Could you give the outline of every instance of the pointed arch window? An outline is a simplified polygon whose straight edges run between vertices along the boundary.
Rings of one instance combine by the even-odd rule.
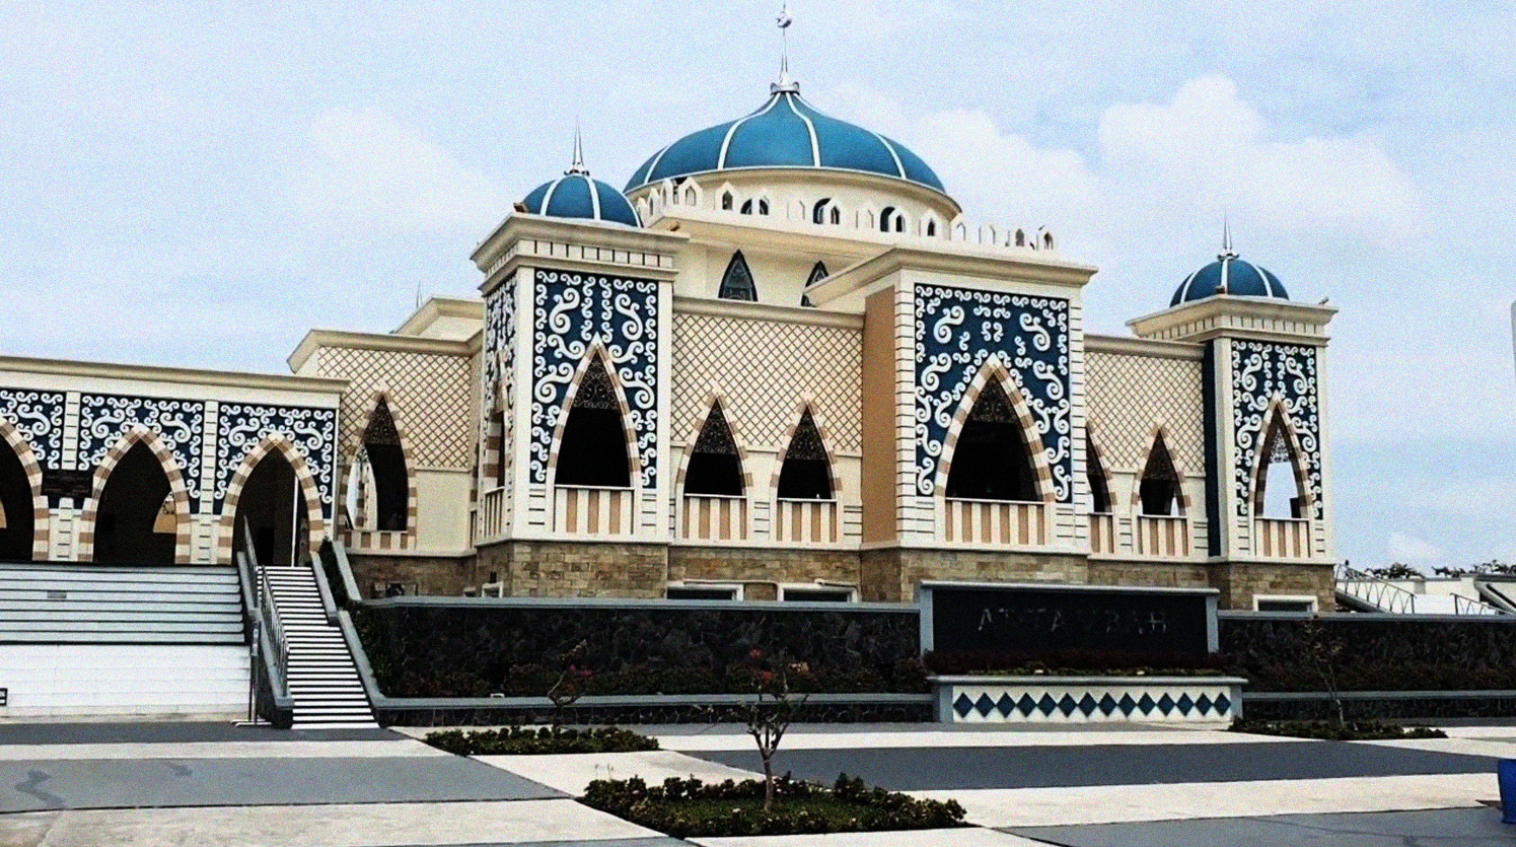
[[[823,198],[814,205],[812,213],[813,223],[820,225],[827,222],[827,211],[831,203],[831,198]]]
[[[757,214],[765,216],[769,214],[770,210],[769,201],[765,198],[758,198],[756,205]],[[755,205],[753,200],[749,199],[742,204],[740,213],[744,215],[751,215],[754,211]]]
[[[1257,489],[1254,496],[1254,514],[1269,518],[1306,518],[1304,491],[1300,489],[1296,456],[1281,415],[1276,414],[1271,423],[1259,454],[1260,465],[1257,476]]]
[[[1020,421],[1002,385],[993,379],[985,385],[960,430],[952,458],[945,493],[948,498],[1030,502],[1038,500],[1036,476]]]
[[[125,454],[108,476],[97,508],[93,561],[103,564],[174,564],[175,556],[177,519],[167,528],[159,519],[162,504],[171,497],[171,485],[161,463],[146,443],[138,441]]]
[[[894,207],[886,207],[882,212],[880,216],[880,230],[887,233],[891,232],[900,233],[904,233],[904,214]]]
[[[807,288],[816,284],[827,278],[828,274],[828,270],[823,261],[817,261],[811,270],[806,281],[805,286]],[[801,300],[801,307],[813,307],[814,304],[810,301],[809,295],[803,292]]]
[[[32,560],[33,551],[34,511],[31,484],[20,458],[10,445],[0,439],[0,561],[27,562]]]
[[[686,472],[684,488],[686,494],[739,497],[744,493],[743,474],[740,457],[733,435],[720,403],[716,402],[712,406],[693,447]]]
[[[734,253],[723,275],[717,297],[723,299],[756,302],[758,298],[751,271],[741,250]]]
[[[937,233],[936,222],[933,220],[929,220],[926,225],[925,231],[926,237],[935,237]]]
[[[1087,479],[1092,495],[1092,504],[1091,511],[1095,514],[1107,514],[1111,512],[1112,501],[1110,496],[1108,480],[1092,441],[1087,434],[1086,441],[1086,465]]]
[[[556,485],[620,488],[630,487],[630,467],[628,453],[628,439],[614,385],[601,357],[597,356],[586,369],[565,423],[556,466],[555,481]]]
[[[788,500],[833,500],[833,492],[830,460],[810,409],[805,408],[785,453],[777,488],[777,498]]]
[[[1178,516],[1183,514],[1183,498],[1181,482],[1161,432],[1153,442],[1139,485],[1139,498],[1141,502],[1141,514],[1151,516]]]
[[[733,209],[734,205],[734,198],[731,192],[723,192],[721,196],[721,209],[725,211],[729,211]],[[751,201],[743,205],[743,213],[748,213]]]
[[[371,414],[363,435],[363,443],[374,482],[373,515],[375,524],[380,531],[405,531],[408,526],[408,474],[404,454],[393,418],[386,400],[381,398]]]

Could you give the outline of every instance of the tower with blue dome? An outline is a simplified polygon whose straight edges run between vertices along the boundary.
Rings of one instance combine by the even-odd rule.
[[[604,222],[636,227],[641,225],[636,212],[623,194],[609,184],[592,178],[584,163],[581,135],[576,129],[572,164],[563,176],[542,184],[527,194],[521,204],[527,212],[550,217]]]

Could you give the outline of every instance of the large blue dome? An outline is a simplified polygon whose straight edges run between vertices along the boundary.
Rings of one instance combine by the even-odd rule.
[[[761,168],[814,168],[870,173],[909,181],[945,193],[941,180],[923,160],[902,145],[870,130],[824,115],[803,99],[794,87],[778,87],[763,106],[747,116],[689,134],[656,153],[635,171],[626,188],[627,193],[661,180],[722,170]]]
[[[571,171],[562,177],[540,185],[526,196],[522,203],[532,213],[561,218],[575,218],[611,222],[634,227],[641,227],[637,213],[627,199],[611,185],[591,178],[587,172]]]
[[[1276,276],[1265,269],[1238,258],[1237,254],[1228,248],[1216,260],[1187,276],[1174,294],[1170,306],[1203,299],[1222,293],[1235,296],[1272,297],[1287,300],[1289,295]]]

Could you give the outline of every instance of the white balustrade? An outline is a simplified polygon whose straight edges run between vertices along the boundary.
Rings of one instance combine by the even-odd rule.
[[[684,539],[719,541],[746,541],[750,537],[748,500],[744,497],[709,495],[685,495],[680,503],[679,536]]]
[[[775,503],[771,526],[773,540],[780,541],[823,543],[835,543],[840,540],[839,507],[835,500],[800,500],[778,499]]]
[[[1191,552],[1191,539],[1188,519],[1184,516],[1171,516],[1139,515],[1136,519],[1137,538],[1136,545],[1138,555],[1166,557],[1188,557]]]
[[[1254,524],[1254,554],[1268,558],[1303,559],[1311,557],[1311,521],[1307,519],[1279,518],[1256,518]]]
[[[1091,513],[1089,517],[1089,540],[1091,554],[1108,554],[1116,552],[1115,523],[1114,515],[1109,513]]]
[[[556,486],[553,490],[553,531],[584,535],[609,536],[631,536],[635,527],[634,491],[629,488],[606,488],[567,486]]]
[[[1042,502],[1001,501],[951,498],[945,500],[943,536],[947,542],[1020,546],[1042,546],[1048,544],[1048,529],[1046,523],[1046,507]]]
[[[503,486],[485,491],[476,510],[475,521],[475,544],[488,543],[505,536],[505,510],[506,490]]]

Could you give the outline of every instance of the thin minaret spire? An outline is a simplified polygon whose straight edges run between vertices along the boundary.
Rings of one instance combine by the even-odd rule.
[[[788,54],[787,31],[793,22],[793,17],[788,13],[787,0],[785,0],[775,22],[781,31],[782,41],[781,68],[778,80],[771,85],[771,93],[790,92],[798,92],[798,83],[790,75],[788,64]]]
[[[565,175],[581,175],[588,176],[589,172],[584,163],[581,133],[579,123],[576,118],[574,138],[573,156],[571,166]]]
[[[1225,212],[1223,215],[1223,240],[1222,253],[1219,258],[1234,258],[1238,255],[1234,250],[1230,233],[1228,217]]]

